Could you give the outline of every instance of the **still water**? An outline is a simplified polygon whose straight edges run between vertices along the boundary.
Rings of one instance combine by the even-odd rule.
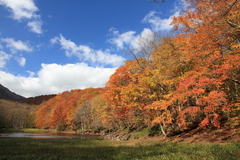
[[[22,133],[16,132],[18,133],[0,133],[0,138],[24,138],[41,139],[99,139],[99,136],[97,135],[84,135],[78,134],[62,133],[48,133],[50,132],[44,133]]]

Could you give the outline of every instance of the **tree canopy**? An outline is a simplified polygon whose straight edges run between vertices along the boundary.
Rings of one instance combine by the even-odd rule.
[[[67,92],[60,94],[46,102],[41,104],[36,112],[36,127],[51,128],[61,128],[61,130],[68,128],[76,129],[97,128],[103,127],[112,129],[127,128],[138,128],[150,126],[158,126],[162,134],[167,135],[170,131],[198,127],[202,127],[219,128],[225,125],[239,124],[240,104],[240,36],[240,0],[186,0],[188,6],[178,17],[174,17],[172,24],[174,27],[173,31],[179,33],[173,37],[161,37],[157,44],[150,46],[150,53],[135,55],[133,60],[129,60],[114,73],[103,89],[94,89],[78,90]],[[155,3],[164,1],[150,1]]]

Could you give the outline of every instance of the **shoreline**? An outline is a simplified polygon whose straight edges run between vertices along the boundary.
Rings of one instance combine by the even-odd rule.
[[[152,136],[148,135],[142,136],[137,138],[133,136],[134,132],[128,133],[130,132],[110,132],[106,130],[99,132],[94,132],[93,130],[79,131],[75,131],[71,130],[67,131],[58,131],[54,129],[50,129],[46,130],[33,128],[17,129],[0,129],[0,135],[6,131],[15,132],[42,132],[59,133],[68,134],[89,135],[93,135],[97,136],[101,139],[103,139],[109,141],[134,141],[138,142],[143,141],[149,141],[170,142],[177,142],[194,143],[217,144],[236,143],[240,143],[240,126],[237,126],[233,127],[226,127],[219,129],[215,129],[199,128],[191,130],[187,132],[184,132],[180,134],[167,137],[165,137],[161,135],[156,135]]]

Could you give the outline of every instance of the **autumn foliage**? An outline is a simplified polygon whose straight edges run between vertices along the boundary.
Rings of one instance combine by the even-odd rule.
[[[89,89],[82,90],[78,89],[78,90],[67,91],[57,95],[49,100],[40,104],[38,107],[38,109],[35,113],[36,116],[35,121],[35,126],[41,128],[57,128],[58,130],[62,130],[73,129],[76,127],[74,121],[75,116],[77,109],[83,105],[87,100],[91,100],[92,98],[100,93],[102,89],[98,89],[88,88]]]
[[[34,107],[28,104],[21,103],[14,101],[0,99],[0,129],[3,128],[22,128],[33,127],[34,125],[33,121],[34,119],[34,114],[35,110]]]
[[[172,37],[162,37],[160,43],[152,49],[151,53],[148,58],[144,57],[140,57],[126,61],[125,65],[118,68],[107,83],[105,88],[101,89],[95,89],[75,90],[59,94],[55,97],[41,104],[36,114],[36,127],[49,128],[73,129],[102,128],[108,128],[116,130],[120,128],[141,128],[151,126],[155,126],[159,127],[162,134],[166,135],[172,131],[202,127],[219,128],[225,125],[239,125],[240,103],[240,8],[240,0],[186,0],[188,7],[182,11],[181,15],[174,18],[172,25],[174,25],[173,32],[180,33],[176,36]]]

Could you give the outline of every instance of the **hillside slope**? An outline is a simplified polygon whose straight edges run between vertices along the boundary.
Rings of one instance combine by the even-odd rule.
[[[15,93],[11,91],[7,88],[0,84],[0,99],[11,100],[19,100],[24,99],[26,98],[22,96]]]

